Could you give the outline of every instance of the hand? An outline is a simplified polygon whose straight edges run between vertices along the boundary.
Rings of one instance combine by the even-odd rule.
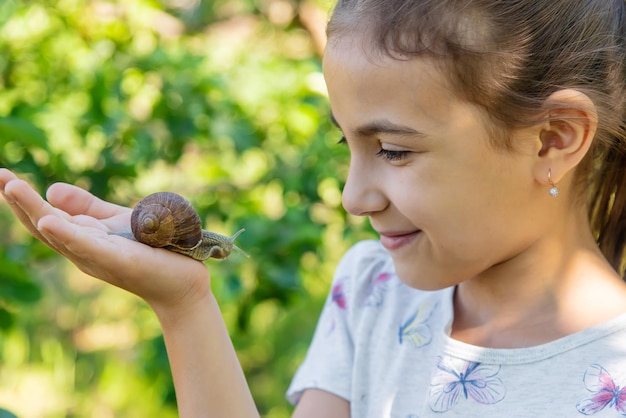
[[[128,228],[131,210],[99,199],[83,189],[67,184],[59,183],[52,185],[47,192],[48,203],[27,183],[8,170],[0,168],[0,191],[14,214],[33,236],[68,259],[84,272],[140,296],[157,311],[185,309],[210,293],[208,272],[204,264],[185,256],[161,249],[157,249],[117,236],[110,235],[106,233]]]

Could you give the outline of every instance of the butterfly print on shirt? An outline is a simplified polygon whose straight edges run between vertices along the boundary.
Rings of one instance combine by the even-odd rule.
[[[429,344],[432,339],[432,333],[430,325],[428,323],[432,313],[436,309],[437,304],[426,303],[421,305],[420,305],[416,312],[411,315],[404,323],[400,325],[398,334],[400,344],[408,344],[417,347],[421,347]]]
[[[328,315],[326,321],[328,325],[326,336],[328,336],[332,334],[336,327],[337,322],[340,318],[345,316],[346,311],[348,307],[348,300],[346,286],[349,276],[339,277],[332,286],[330,297],[327,301],[328,307],[326,315]]]
[[[461,399],[472,400],[480,404],[487,405],[496,404],[503,400],[506,394],[505,386],[497,375],[500,370],[500,366],[467,361],[445,357],[440,357],[431,381],[431,386],[429,394],[429,405],[434,412],[445,412],[455,407]]]
[[[580,401],[576,406],[577,410],[582,414],[587,415],[594,415],[606,408],[613,408],[622,415],[626,415],[626,387],[621,388],[616,383],[607,370],[598,364],[594,364],[587,368],[583,378],[583,382],[586,389],[590,392],[592,392],[592,396]]]
[[[381,306],[383,302],[385,293],[388,291],[390,283],[390,279],[397,277],[392,273],[384,272],[378,274],[374,280],[371,285],[370,291],[365,302],[366,306],[376,307]]]
[[[340,279],[332,288],[331,295],[331,299],[334,304],[341,309],[344,310],[347,308],[347,304],[345,291],[344,286],[344,280]]]

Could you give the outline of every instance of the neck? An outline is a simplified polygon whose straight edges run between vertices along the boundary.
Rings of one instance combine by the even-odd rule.
[[[528,347],[548,342],[598,324],[626,312],[626,286],[600,253],[590,231],[582,231],[572,228],[542,238],[513,258],[494,266],[480,275],[458,285],[454,300],[455,316],[452,329],[452,337],[471,344],[500,348]],[[582,225],[574,223],[564,222],[565,225]]]

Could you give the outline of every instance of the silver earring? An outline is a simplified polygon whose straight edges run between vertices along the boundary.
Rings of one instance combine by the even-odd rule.
[[[560,191],[556,184],[552,181],[551,176],[551,169],[549,169],[548,172],[548,181],[551,187],[550,186],[549,192],[550,196],[555,197],[557,197]]]

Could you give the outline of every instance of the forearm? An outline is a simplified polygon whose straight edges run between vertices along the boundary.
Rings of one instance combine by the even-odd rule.
[[[175,312],[155,309],[162,325],[164,337],[176,389],[180,418],[212,417],[219,418],[250,418],[259,416],[216,301],[212,294],[208,295],[183,311]]]

